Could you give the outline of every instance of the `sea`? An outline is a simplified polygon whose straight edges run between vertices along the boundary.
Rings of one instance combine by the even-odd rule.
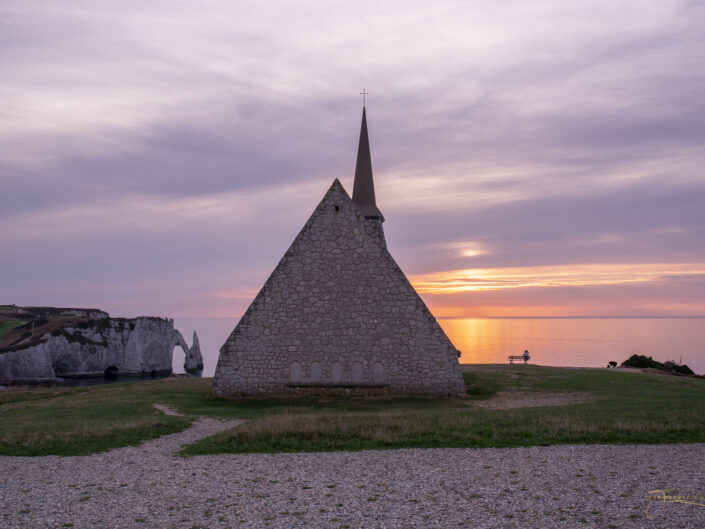
[[[465,364],[508,363],[508,355],[519,355],[528,350],[531,356],[530,364],[550,366],[605,367],[610,360],[621,363],[633,354],[645,355],[662,362],[669,360],[686,364],[696,373],[705,375],[705,318],[669,318],[622,317],[618,318],[439,318],[438,321],[461,354],[460,362]],[[195,329],[198,334],[204,359],[203,377],[213,376],[220,348],[236,325],[237,319],[216,317],[192,318],[175,318],[175,326],[189,341]],[[183,352],[178,346],[174,352],[174,373],[183,373]]]

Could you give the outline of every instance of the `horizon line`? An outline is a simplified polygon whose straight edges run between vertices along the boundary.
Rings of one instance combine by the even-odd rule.
[[[602,316],[595,316],[582,315],[578,316],[437,316],[433,316],[437,319],[530,319],[705,319],[705,315],[648,315],[642,316],[630,315],[612,316],[608,315]],[[171,316],[171,318],[218,318],[237,319],[242,317],[242,315],[238,316]]]

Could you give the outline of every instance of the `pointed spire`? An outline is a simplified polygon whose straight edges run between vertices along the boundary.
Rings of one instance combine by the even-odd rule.
[[[367,127],[365,107],[363,105],[363,111],[355,174],[352,200],[357,206],[361,214],[366,217],[378,217],[384,219],[376,205],[369,143]]]

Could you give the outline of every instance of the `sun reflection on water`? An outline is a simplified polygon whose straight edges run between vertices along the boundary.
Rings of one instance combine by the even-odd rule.
[[[705,373],[705,326],[700,318],[489,318],[438,318],[439,322],[455,346],[462,352],[460,363],[507,363],[508,355],[519,355],[526,349],[530,351],[532,358],[531,363],[542,365],[587,367],[604,367],[611,359],[620,363],[633,354],[643,354],[661,361],[672,359],[686,363],[697,373]]]

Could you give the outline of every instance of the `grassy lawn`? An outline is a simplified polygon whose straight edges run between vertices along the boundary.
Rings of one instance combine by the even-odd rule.
[[[294,410],[264,418],[201,441],[184,449],[183,453],[189,455],[231,452],[323,451],[420,447],[504,447],[559,444],[705,442],[705,380],[661,375],[597,370],[568,369],[519,365],[511,366],[472,366],[473,371],[465,374],[469,400],[443,400],[423,402],[390,401],[373,412],[360,409],[316,409],[300,412]],[[513,396],[564,394],[590,397],[594,402],[570,405],[498,409],[477,408],[477,401],[495,398],[499,393],[509,402]]]
[[[705,380],[662,375],[516,365],[471,366],[472,371],[465,374],[468,399],[418,399],[362,400],[322,399],[306,401],[241,400],[228,401],[209,398],[211,379],[172,379],[67,389],[9,389],[0,391],[0,455],[85,454],[131,444],[185,428],[191,419],[164,416],[152,407],[153,403],[168,404],[189,415],[249,419],[247,423],[184,448],[184,455],[227,453],[351,450],[414,447],[465,447],[522,446],[570,443],[634,443],[705,442]],[[506,408],[503,404],[535,398],[554,397],[559,404],[561,396],[576,397],[579,403],[543,406]]]

